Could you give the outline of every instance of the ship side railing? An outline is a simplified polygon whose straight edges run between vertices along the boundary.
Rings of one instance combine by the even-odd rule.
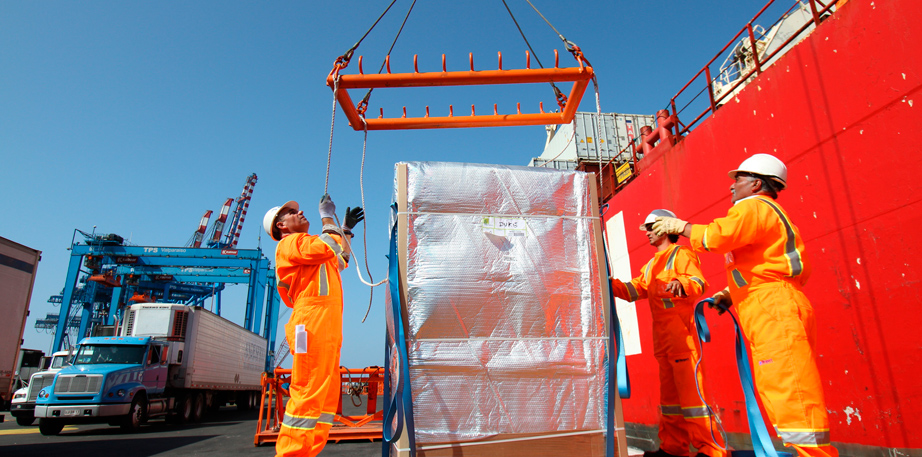
[[[667,109],[678,118],[685,110],[694,109],[697,101],[700,110],[690,123],[677,123],[676,137],[685,135],[696,125],[716,110],[754,77],[760,74],[782,53],[787,51],[792,43],[803,38],[806,31],[811,30],[829,15],[835,8],[835,0],[829,0],[825,3],[819,0],[798,0],[783,11],[773,23],[773,27],[759,29],[756,22],[777,13],[776,0],[770,0],[729,42],[670,99]],[[783,19],[804,6],[809,7],[810,17],[784,41],[770,52],[764,53],[759,51],[760,46],[764,48],[765,44],[762,40]],[[721,87],[721,92],[717,93],[718,80],[725,74],[730,72],[737,72],[738,76],[733,78],[729,88]],[[730,53],[737,54],[729,59],[737,63],[726,68],[719,68],[715,77],[711,69],[717,61],[725,62]],[[709,98],[703,102],[698,99],[706,91]],[[701,78],[704,77],[705,87],[701,87]]]
[[[738,93],[747,83],[760,74],[795,43],[802,38],[835,10],[836,0],[797,0],[788,8],[775,0],[769,0],[751,20],[705,65],[670,99],[666,108],[657,112],[657,126],[643,126],[640,135],[605,163],[580,162],[579,170],[594,172],[599,172],[599,194],[604,203],[638,175],[637,163],[657,145],[664,141],[674,144],[686,135],[697,125]],[[767,51],[769,35],[773,38],[779,24],[796,11],[805,8],[810,9],[806,21],[779,44],[773,44],[771,50]],[[756,22],[773,16],[777,18],[771,27],[760,27]],[[689,112],[697,114],[690,123],[680,122],[680,116],[687,118]],[[715,73],[711,69],[717,61],[723,63]],[[702,100],[702,96],[707,91],[707,100]]]

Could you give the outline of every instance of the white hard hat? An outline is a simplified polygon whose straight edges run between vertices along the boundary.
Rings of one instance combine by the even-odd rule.
[[[744,160],[737,169],[728,172],[729,178],[736,179],[736,172],[745,172],[765,176],[770,178],[781,186],[781,190],[786,188],[787,173],[787,169],[784,163],[780,160],[772,155],[759,153],[752,156]]]
[[[263,227],[267,234],[275,241],[280,241],[281,235],[277,228],[275,226],[275,219],[280,211],[285,208],[290,208],[297,212],[299,209],[299,204],[295,201],[290,201],[280,206],[271,208],[265,215],[263,221]]]
[[[656,209],[651,212],[646,218],[639,228],[642,231],[646,231],[646,225],[651,224],[655,222],[657,217],[677,217],[674,213],[668,210],[662,209]]]

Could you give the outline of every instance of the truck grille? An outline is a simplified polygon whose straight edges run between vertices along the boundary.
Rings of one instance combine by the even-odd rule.
[[[88,393],[97,393],[101,387],[102,375],[59,375],[55,384],[54,393],[57,394],[65,393],[69,394]]]
[[[38,394],[43,388],[52,384],[55,375],[53,374],[35,375],[31,378],[27,402],[36,402]]]

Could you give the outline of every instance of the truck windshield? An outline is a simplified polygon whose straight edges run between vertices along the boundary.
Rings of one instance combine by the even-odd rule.
[[[52,369],[59,369],[63,368],[66,364],[67,356],[55,356],[52,360],[50,367]]]
[[[79,348],[73,362],[75,365],[86,364],[143,364],[146,346],[106,345],[84,345]]]

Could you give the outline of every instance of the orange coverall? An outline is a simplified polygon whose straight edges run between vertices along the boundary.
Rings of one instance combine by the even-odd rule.
[[[343,303],[340,271],[347,267],[348,254],[343,254],[339,235],[323,234],[318,236],[296,233],[284,237],[277,246],[276,254],[277,290],[285,304],[294,310],[284,329],[294,358],[290,387],[290,399],[285,408],[285,413],[275,448],[278,456],[317,456],[325,446],[341,395],[341,382],[339,372],[340,351],[342,343],[342,317]],[[295,353],[296,325],[304,325],[307,336],[307,353]]]
[[[693,225],[690,238],[693,249],[725,254],[730,294],[750,348],[756,386],[768,416],[786,446],[793,446],[800,455],[837,456],[839,452],[830,445],[829,427],[823,389],[816,361],[816,331],[813,308],[801,289],[811,272],[802,237],[783,209],[770,197],[756,195],[737,201],[724,218],[719,218],[707,225]]]
[[[614,296],[629,301],[648,298],[653,319],[653,333],[654,353],[659,365],[662,416],[659,430],[660,448],[668,453],[679,456],[687,456],[690,442],[698,451],[711,457],[724,457],[728,453],[720,448],[724,444],[715,420],[710,417],[708,409],[699,396],[696,384],[701,387],[702,396],[707,399],[704,387],[703,369],[696,374],[695,369],[699,356],[693,330],[694,326],[693,317],[696,300],[708,286],[701,272],[698,256],[688,247],[674,245],[667,249],[659,252],[641,269],[641,275],[626,283],[616,279],[611,280]],[[687,297],[681,298],[665,291],[665,285],[677,278],[685,290]]]

